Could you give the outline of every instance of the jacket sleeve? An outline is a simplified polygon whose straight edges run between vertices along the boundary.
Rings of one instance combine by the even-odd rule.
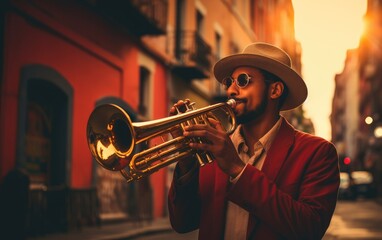
[[[174,173],[173,179],[171,185],[168,196],[168,206],[170,218],[170,222],[174,230],[179,233],[184,233],[189,232],[195,230],[199,228],[200,214],[200,200],[198,192],[198,185],[199,169],[198,167],[187,174],[185,181],[183,177],[181,182],[178,172],[178,168],[176,166]]]
[[[307,144],[300,146],[297,151],[292,149],[275,181],[271,181],[266,174],[252,166],[247,167],[238,181],[227,193],[228,199],[250,212],[250,214],[256,218],[255,220],[267,225],[281,236],[288,239],[321,239],[329,225],[336,204],[339,181],[338,156],[335,147],[330,143],[326,141],[320,141],[319,144]],[[288,184],[284,183],[289,180]]]

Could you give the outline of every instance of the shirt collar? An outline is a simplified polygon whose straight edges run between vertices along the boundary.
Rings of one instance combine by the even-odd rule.
[[[277,134],[281,125],[282,120],[281,116],[278,121],[275,124],[263,137],[259,139],[260,142],[263,146],[266,152],[270,149],[271,145]]]
[[[263,147],[266,152],[269,150],[274,139],[277,134],[280,127],[281,126],[282,118],[280,117],[279,119],[271,129],[262,137],[254,144],[259,144]],[[242,134],[242,127],[240,124],[231,136],[231,139],[235,147],[239,154],[242,150],[246,152],[248,148],[245,142],[245,140]]]

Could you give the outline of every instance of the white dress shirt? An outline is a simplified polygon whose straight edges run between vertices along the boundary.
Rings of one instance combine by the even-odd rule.
[[[278,131],[281,124],[281,117],[272,128],[261,138],[254,145],[254,152],[252,156],[249,156],[249,149],[242,134],[241,127],[240,125],[231,136],[231,139],[241,159],[246,165],[243,169],[241,173],[234,179],[230,179],[231,183],[235,184],[241,176],[244,170],[248,164],[253,165],[260,170],[261,170],[268,152],[273,141]],[[228,201],[226,217],[225,235],[224,240],[245,240],[247,236],[247,232],[249,212],[232,202]],[[253,189],[248,189],[248,191],[256,191]]]

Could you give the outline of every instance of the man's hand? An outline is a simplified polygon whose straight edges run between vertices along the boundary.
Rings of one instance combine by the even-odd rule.
[[[169,116],[172,116],[180,114],[186,112],[187,109],[186,106],[187,105],[190,103],[190,100],[188,99],[183,100],[185,101],[181,100],[180,100],[176,103],[170,108]],[[182,128],[178,128],[173,131],[171,131],[171,134],[173,138],[175,138],[181,136],[182,136],[183,132],[181,129]]]
[[[180,170],[179,174],[182,176],[188,172],[197,164],[197,160],[194,158],[190,157],[190,158],[180,160],[178,163],[179,170]],[[184,99],[186,100],[180,100],[171,107],[169,114],[171,116],[184,113],[187,109],[186,105],[190,104],[190,100],[188,99]],[[171,132],[172,137],[175,138],[183,135],[183,131],[180,127]]]
[[[219,121],[209,118],[208,120],[210,124],[201,124],[193,125],[185,127],[184,136],[189,137],[199,137],[202,139],[207,140],[200,143],[194,142],[190,143],[190,147],[200,151],[207,151],[213,154],[217,163],[222,170],[229,175],[234,178],[241,172],[245,165],[242,161],[238,155],[236,150],[230,138],[221,125]]]

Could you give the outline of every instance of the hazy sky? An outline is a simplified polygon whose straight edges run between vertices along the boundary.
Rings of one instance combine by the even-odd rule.
[[[304,104],[304,109],[313,122],[316,130],[316,135],[323,137],[329,140],[331,139],[331,129],[329,117],[330,117],[332,100],[334,91],[334,80],[335,74],[342,72],[346,56],[347,49],[357,48],[363,29],[363,17],[366,11],[366,0],[292,0],[295,13],[295,23],[296,39],[301,43],[302,49],[302,75],[308,87],[309,94],[307,100]]]

